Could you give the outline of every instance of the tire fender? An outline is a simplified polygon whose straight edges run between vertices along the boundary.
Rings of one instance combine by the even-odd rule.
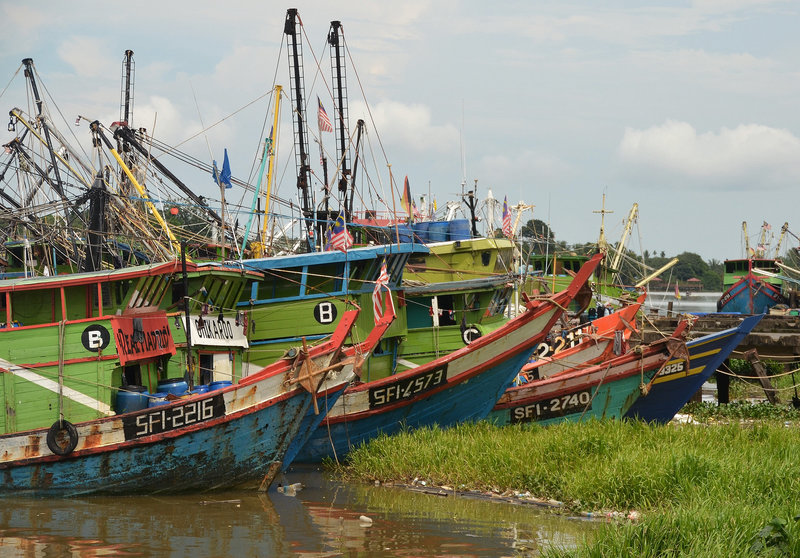
[[[59,419],[50,427],[46,438],[47,446],[53,454],[61,456],[67,455],[75,449],[78,441],[78,435],[77,430],[73,424],[65,420]],[[59,445],[58,438],[61,431],[67,431],[68,439],[66,446]]]

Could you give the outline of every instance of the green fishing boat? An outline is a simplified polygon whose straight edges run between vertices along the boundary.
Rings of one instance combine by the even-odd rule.
[[[178,264],[167,264],[134,267],[116,271],[4,280],[0,282],[0,315],[4,316],[0,329],[0,393],[4,409],[0,417],[0,432],[7,433],[50,426],[60,416],[71,422],[87,421],[116,414],[116,393],[135,378],[138,386],[147,379],[165,378],[165,366],[176,352],[167,314],[161,305],[170,297],[173,278],[180,270]]]

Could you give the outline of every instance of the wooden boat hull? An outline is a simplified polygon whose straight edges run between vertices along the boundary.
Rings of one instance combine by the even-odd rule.
[[[734,312],[744,314],[761,314],[767,312],[769,308],[785,301],[779,288],[759,278],[752,273],[748,273],[725,291],[718,301],[717,310],[721,312]]]
[[[635,418],[649,422],[668,423],[719,367],[722,363],[760,321],[763,315],[754,315],[744,319],[738,327],[701,337],[686,343],[690,359],[690,369],[670,374],[661,374],[654,381],[650,392],[636,401],[626,414],[626,418]]]
[[[523,366],[522,373],[530,379],[541,379],[581,367],[586,367],[615,357],[614,348],[615,335],[616,331],[621,331],[620,347],[623,352],[629,338],[636,329],[635,317],[645,299],[641,296],[641,300],[603,317],[595,320],[586,326],[590,331],[582,336],[579,342],[574,346],[555,352],[547,345],[542,351],[537,347],[535,354],[542,355],[534,361]]]
[[[344,317],[340,326],[328,342],[308,350],[308,356],[282,360],[224,389],[179,399],[165,405],[73,425],[78,438],[72,450],[63,455],[54,454],[47,442],[48,430],[43,428],[0,436],[0,473],[3,479],[0,496],[16,494],[51,495],[75,495],[93,493],[156,493],[195,490],[203,491],[261,482],[267,486],[279,469],[295,436],[306,436],[309,423],[304,419],[315,396],[315,389],[309,390],[306,373],[337,365],[341,349],[358,311],[354,311]],[[336,378],[329,378],[323,390],[333,392],[342,390],[352,377],[355,360],[343,361]]]
[[[577,421],[593,419],[620,419],[641,394],[641,386],[649,382],[669,357],[665,351],[656,351],[647,356],[624,355],[607,363],[582,370],[563,373],[508,389],[486,419],[500,425],[535,422],[544,425],[567,421]]]
[[[425,365],[378,380],[350,387],[325,418],[296,458],[297,462],[317,462],[326,457],[341,459],[352,448],[381,434],[391,434],[402,429],[436,424],[443,426],[484,418],[530,356],[534,347],[542,340],[581,285],[585,283],[599,261],[595,256],[576,277],[573,286],[549,300],[529,303],[526,311],[501,327],[465,347]]]

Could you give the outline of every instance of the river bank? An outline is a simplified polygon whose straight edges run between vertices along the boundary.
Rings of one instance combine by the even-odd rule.
[[[800,433],[795,426],[773,421],[720,424],[650,426],[640,423],[609,421],[558,425],[551,427],[496,427],[483,423],[462,425],[446,430],[432,428],[377,439],[351,453],[347,466],[337,469],[344,478],[366,482],[418,484],[422,480],[429,486],[447,486],[455,489],[525,494],[542,501],[563,501],[563,510],[570,515],[590,514],[638,519],[604,524],[576,550],[550,549],[546,553],[555,556],[752,556],[751,547],[762,539],[778,548],[785,545],[786,555],[800,555],[800,530],[793,519],[800,511]],[[758,537],[763,528],[770,537]]]

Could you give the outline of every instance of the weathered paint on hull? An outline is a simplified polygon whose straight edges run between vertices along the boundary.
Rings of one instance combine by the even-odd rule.
[[[761,314],[767,312],[771,307],[784,301],[779,289],[765,281],[761,280],[752,274],[748,274],[725,291],[718,302],[718,312],[734,312],[744,314]]]
[[[299,430],[319,388],[325,392],[339,389],[351,379],[358,360],[345,350],[348,359],[340,360],[342,345],[359,311],[355,310],[344,315],[330,341],[298,353],[295,359],[287,358],[227,388],[176,400],[165,405],[74,425],[75,443],[62,455],[56,455],[47,439],[48,429],[31,430],[0,436],[0,496],[13,494],[68,495],[95,493],[160,493],[192,489],[201,491],[240,485],[247,482],[270,481],[278,471],[294,437],[308,434]],[[363,346],[371,350],[393,317],[388,315],[370,334]]]
[[[466,421],[483,419],[491,409],[494,403],[509,385],[533,350],[527,349],[497,366],[493,367],[469,380],[463,381],[445,390],[420,399],[411,404],[362,418],[319,425],[294,461],[310,463],[318,462],[327,457],[341,459],[353,448],[381,434],[393,434],[404,428],[416,428],[429,425],[449,426]]]
[[[597,254],[577,274],[570,288],[548,300],[526,302],[527,310],[500,328],[474,341],[468,346],[424,365],[378,380],[350,387],[329,413],[296,458],[297,462],[317,462],[326,457],[342,458],[354,446],[367,441],[381,433],[393,433],[404,427],[411,428],[435,424],[445,426],[468,420],[484,418],[530,356],[534,348],[550,330],[564,308],[586,282],[602,257]]]
[[[635,418],[649,422],[665,423],[670,421],[676,414],[702,386],[761,319],[764,315],[756,315],[745,318],[738,327],[712,334],[687,342],[690,358],[690,366],[688,372],[668,375],[656,378],[648,395],[638,399],[625,415],[628,418]]]
[[[57,460],[40,459],[28,464],[2,469],[3,484],[0,495],[34,494],[38,496],[68,496],[95,493],[150,493],[173,492],[192,489],[201,491],[237,486],[247,482],[259,482],[276,462],[280,462],[291,439],[296,435],[312,397],[306,391],[295,396],[280,400],[232,420],[226,420],[212,426],[188,432],[174,438],[159,437],[149,442],[117,447],[94,454],[78,451]]]
[[[523,371],[530,378],[540,379],[547,378],[555,374],[579,368],[588,366],[614,358],[614,344],[615,332],[620,330],[625,346],[635,327],[635,317],[642,303],[638,302],[595,320],[588,325],[593,332],[588,334],[577,345],[564,349],[557,353],[537,359],[523,367]]]
[[[336,403],[343,394],[348,384],[343,382],[339,387],[318,395],[318,405],[319,413],[315,413],[313,405],[310,405],[302,419],[297,435],[293,438],[283,460],[282,471],[286,471],[291,464],[295,461],[297,456],[309,440],[314,434],[322,421],[329,411]]]
[[[534,422],[545,425],[568,421],[577,421],[593,419],[620,419],[639,397],[641,385],[650,381],[661,365],[667,361],[667,355],[661,352],[644,358],[642,362],[638,359],[611,368],[602,365],[593,367],[584,372],[571,372],[532,382],[509,390],[486,418],[499,425]]]

